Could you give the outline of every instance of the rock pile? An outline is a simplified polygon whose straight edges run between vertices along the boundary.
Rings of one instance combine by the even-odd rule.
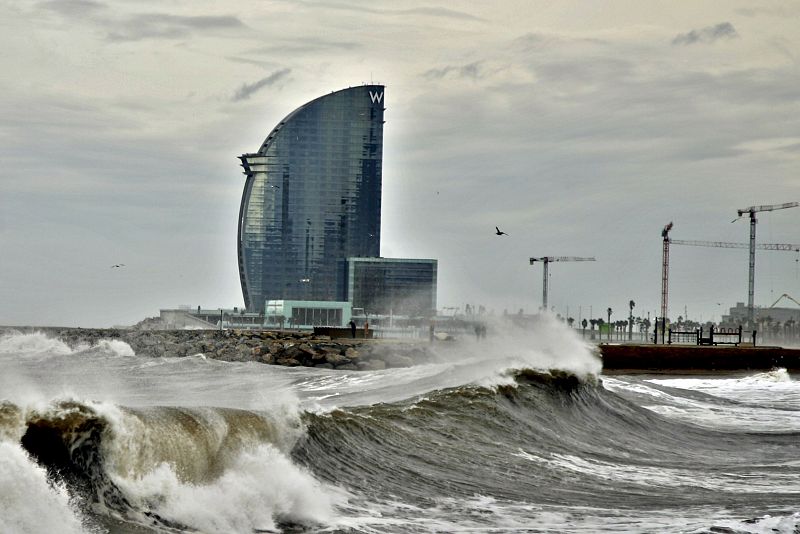
[[[117,340],[126,342],[138,356],[161,357],[183,357],[198,354],[224,361],[252,361],[287,366],[300,366],[347,370],[378,370],[391,367],[407,367],[415,364],[433,361],[434,357],[425,343],[402,343],[371,340],[332,339],[327,336],[314,336],[311,332],[239,330],[151,330],[55,328],[37,328],[50,336],[57,338],[74,348],[80,345],[96,345],[102,340]]]

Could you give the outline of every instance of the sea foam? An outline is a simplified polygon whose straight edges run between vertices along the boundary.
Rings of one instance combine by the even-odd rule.
[[[78,534],[86,532],[74,505],[65,487],[57,481],[48,480],[45,469],[34,463],[27,454],[18,444],[0,440],[0,479],[3,488],[0,497],[0,532],[19,534],[39,534],[43,532],[56,532],[66,534]]]
[[[338,497],[332,489],[325,487],[274,447],[265,444],[248,451],[242,451],[220,477],[206,483],[196,484],[184,481],[169,464],[163,463],[153,470],[139,477],[129,478],[114,476],[113,480],[133,505],[134,509],[151,511],[166,520],[208,533],[249,533],[255,531],[274,531],[280,523],[327,524],[332,521],[334,504]]]

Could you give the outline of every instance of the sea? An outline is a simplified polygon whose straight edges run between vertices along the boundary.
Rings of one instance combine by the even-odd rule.
[[[184,357],[143,358],[118,339],[75,347],[40,332],[7,331],[0,336],[0,534],[304,533],[800,533],[800,380],[782,368],[763,372],[698,375],[625,375],[605,373],[594,348],[553,320],[528,331],[490,329],[485,339],[470,337],[442,343],[442,354],[434,362],[377,371],[344,371],[216,361],[201,354]]]

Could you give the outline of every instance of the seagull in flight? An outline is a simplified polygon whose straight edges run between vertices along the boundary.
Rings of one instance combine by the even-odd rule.
[[[125,266],[125,264],[117,264],[110,266],[110,268],[120,268]]]
[[[502,231],[496,226],[496,235],[500,236],[503,235],[509,236],[508,235],[507,233]]]

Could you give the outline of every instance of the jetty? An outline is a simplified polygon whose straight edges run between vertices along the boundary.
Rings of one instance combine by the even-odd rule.
[[[750,346],[661,345],[649,344],[601,344],[598,348],[602,357],[604,373],[624,374],[647,373],[661,373],[668,374],[702,372],[769,370],[775,368],[785,368],[790,372],[800,372],[800,349],[765,346],[756,347]]]

